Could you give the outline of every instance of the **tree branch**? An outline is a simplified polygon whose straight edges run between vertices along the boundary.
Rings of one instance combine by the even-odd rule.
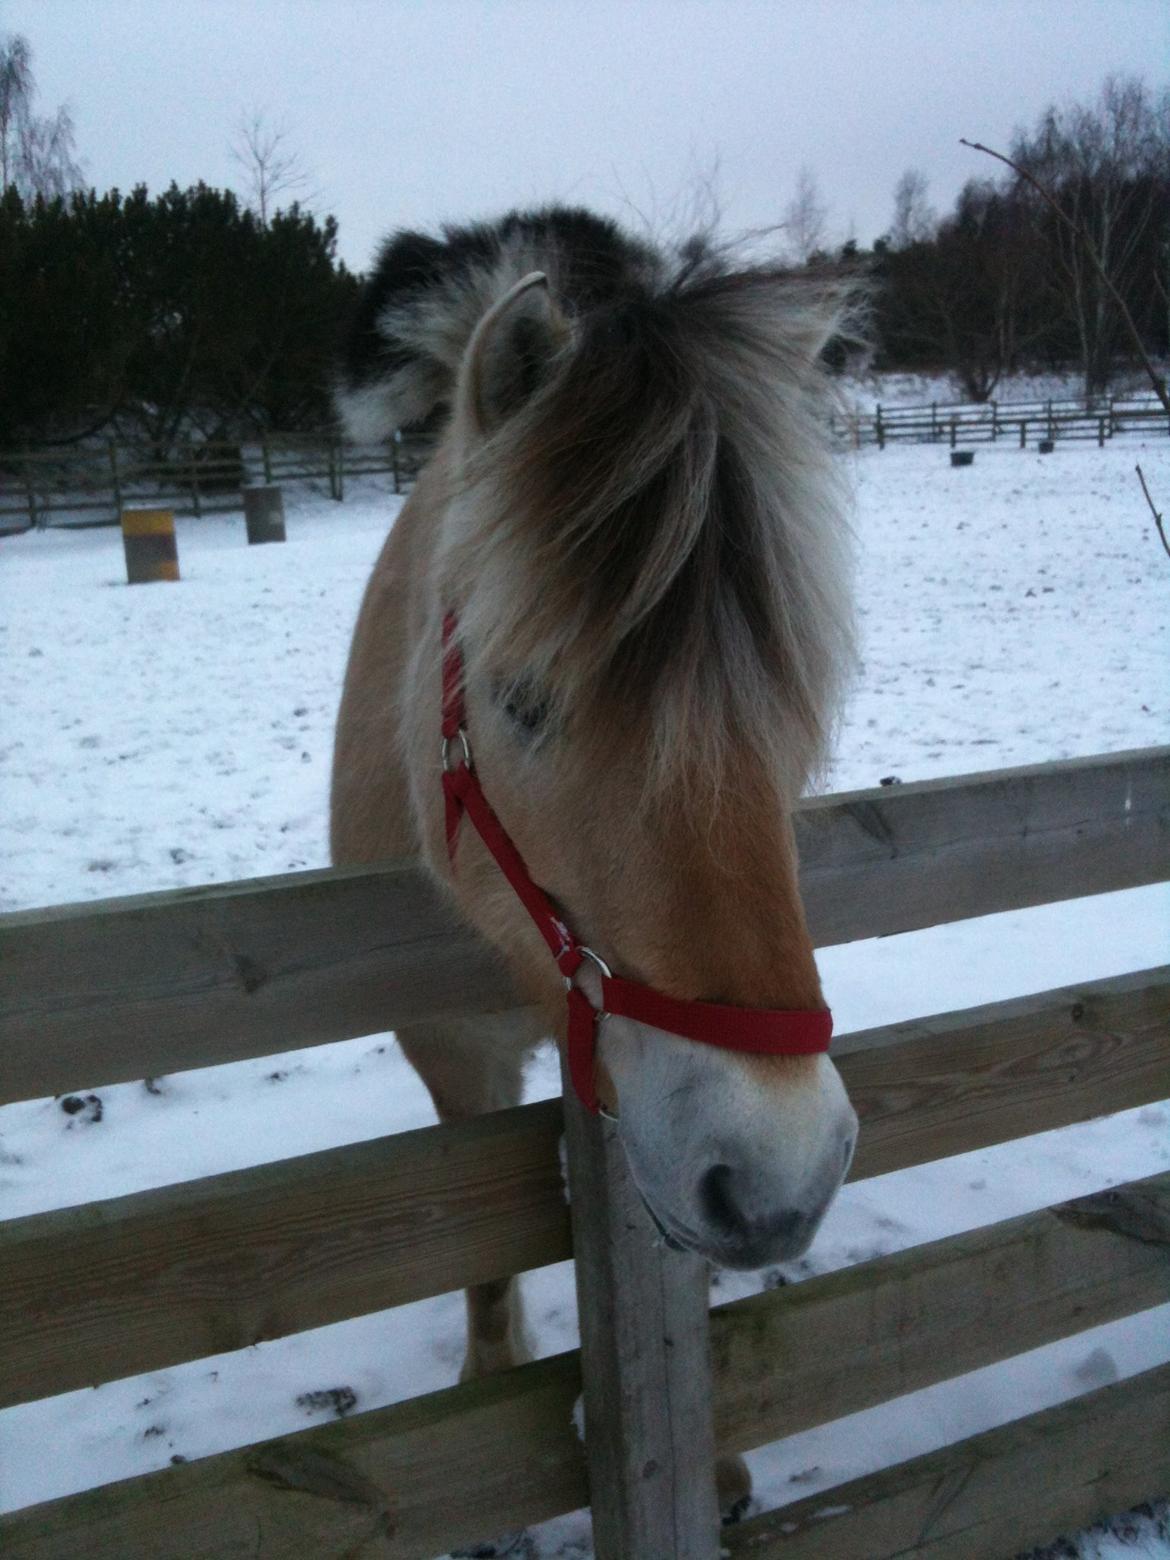
[[[1155,392],[1165,411],[1170,415],[1170,398],[1165,379],[1158,374],[1146,352],[1139,333],[1124,298],[1108,273],[1087,231],[1066,212],[1048,189],[1029,172],[1014,160],[982,144],[960,138],[960,144],[998,160],[1034,189],[1081,245],[1097,274],[1119,308],[1128,333]]]
[[[1168,543],[1162,516],[1156,509],[1147,486],[1140,464],[1135,467],[1137,474],[1148,505],[1153,516],[1156,527],[1164,549],[1170,557],[1170,543]]]

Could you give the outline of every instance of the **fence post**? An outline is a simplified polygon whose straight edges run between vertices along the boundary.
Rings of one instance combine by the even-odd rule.
[[[23,465],[25,476],[30,528],[36,527],[44,530],[45,522],[38,513],[31,457],[26,449]]]
[[[1026,436],[1027,422],[1025,418],[1021,418],[1019,425],[1020,449],[1026,448]]]
[[[173,511],[168,509],[126,509],[121,512],[121,525],[129,584],[179,580],[180,576]]]
[[[885,445],[885,435],[882,417],[882,408],[879,402],[876,407],[875,420],[875,429],[877,442],[879,449],[884,449]]]
[[[957,420],[953,415],[950,419],[949,440],[951,449],[954,450],[957,444]]]
[[[247,538],[249,545],[273,542],[284,542],[286,538],[282,488],[277,487],[247,487],[242,492]]]
[[[997,442],[998,436],[998,408],[996,399],[992,399],[991,403],[992,417],[992,443]]]
[[[933,401],[931,404],[931,442],[937,442],[938,434],[937,402]]]
[[[261,448],[265,485],[272,485],[272,471],[271,452],[266,432],[261,441]]]
[[[1105,436],[1106,419],[1103,415],[1098,418],[1098,442],[1099,448],[1104,448]]]
[[[201,517],[202,513],[201,495],[199,487],[197,465],[195,457],[195,448],[193,444],[188,444],[188,462],[194,511],[196,517]]]
[[[108,442],[108,447],[116,509],[120,515],[123,507],[118,451],[116,441],[111,438]]]
[[[577,1098],[562,1059],[565,1129],[580,1324],[586,1443],[596,1560],[667,1560],[716,1560],[720,1552],[708,1328],[708,1270],[701,1258],[665,1249],[632,1182],[615,1123],[587,1112]]]

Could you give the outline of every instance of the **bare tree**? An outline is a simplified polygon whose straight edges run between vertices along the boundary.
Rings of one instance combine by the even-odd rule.
[[[1078,220],[1028,168],[1011,158],[980,143],[960,138],[960,143],[993,158],[1011,168],[1018,176],[1021,183],[1031,189],[1054,214],[1062,231],[1081,249],[1085,262],[1115,308],[1130,342],[1144,369],[1154,391],[1165,409],[1170,413],[1170,393],[1165,376],[1159,373],[1152,362],[1118,283],[1111,274],[1086,224]]]
[[[800,168],[795,195],[784,211],[783,225],[793,257],[798,264],[806,264],[815,253],[823,248],[826,234],[827,209],[820,197],[815,175],[807,165]]]
[[[1157,104],[1140,78],[1108,77],[1096,105],[1049,109],[1032,135],[1017,135],[1009,162],[1034,190],[1055,198],[1047,202],[1060,217],[1054,229],[1060,295],[1078,335],[1087,395],[1107,388],[1120,326],[1119,293],[1125,291],[1142,254],[1159,187],[1164,188],[1170,169],[1166,100]]]
[[[1012,169],[1022,183],[1032,190],[1056,216],[1061,231],[1069,236],[1082,254],[1092,275],[1117,309],[1127,334],[1163,407],[1170,415],[1170,387],[1151,361],[1124,297],[1085,222],[1065,208],[1031,170],[1021,163],[979,143],[961,139],[961,143],[988,155]],[[1146,149],[1156,175],[1165,179],[1170,169],[1170,136],[1165,135],[1170,126],[1170,92],[1166,92],[1149,120],[1152,131],[1152,146]],[[1152,498],[1141,467],[1137,465],[1135,469],[1164,550],[1170,555],[1164,521]],[[1110,77],[1102,96],[1106,103],[1116,82]]]
[[[285,125],[270,125],[259,111],[242,115],[230,146],[231,155],[245,173],[247,205],[256,213],[262,227],[267,227],[282,195],[298,197],[309,193],[309,175],[298,152],[290,145],[290,133]]]
[[[33,109],[36,91],[30,45],[22,35],[0,36],[0,189],[14,188],[23,199],[62,196],[82,184],[82,169],[74,156],[74,127],[68,108],[62,105],[52,116],[38,116]]]
[[[894,190],[894,214],[888,239],[892,248],[901,250],[915,243],[928,241],[937,230],[937,216],[927,199],[928,182],[924,172],[915,168],[908,168],[899,179]]]

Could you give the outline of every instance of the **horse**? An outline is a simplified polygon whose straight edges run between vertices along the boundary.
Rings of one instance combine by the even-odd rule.
[[[417,854],[463,915],[504,957],[524,1005],[520,1010],[404,1026],[397,1038],[446,1122],[519,1103],[525,1060],[544,1037],[566,1042],[564,974],[479,831],[452,831],[441,775],[462,750],[537,893],[588,948],[572,979],[597,1010],[611,969],[680,1004],[822,1013],[825,1004],[799,892],[792,808],[821,766],[853,655],[847,510],[827,441],[825,352],[850,305],[842,285],[743,260],[703,236],[673,248],[648,242],[585,210],[552,206],[431,235],[404,231],[386,241],[357,308],[338,373],[335,401],[349,437],[370,444],[411,426],[428,431],[432,448],[373,568],[354,632],[337,724],[331,799],[332,860],[345,866]],[[849,1169],[858,1121],[827,1054],[753,1054],[689,1040],[673,1028],[610,1012],[597,1027],[586,1088],[614,1118],[638,1189],[665,1239],[726,1267],[755,1269],[803,1253]],[[519,1292],[511,1279],[470,1289],[464,1379],[529,1358]],[[440,733],[453,635],[457,635],[459,721]]]

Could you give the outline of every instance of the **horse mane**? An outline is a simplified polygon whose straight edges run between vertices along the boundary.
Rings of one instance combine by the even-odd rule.
[[[653,741],[645,779],[651,792],[678,781],[719,790],[747,757],[792,798],[823,762],[844,676],[852,669],[848,530],[827,436],[829,385],[820,354],[848,316],[853,289],[837,280],[794,275],[775,264],[745,264],[701,237],[672,254],[651,248],[587,213],[550,208],[485,227],[446,230],[446,242],[405,234],[388,244],[347,363],[341,406],[367,433],[375,406],[385,425],[443,415],[468,338],[485,310],[528,270],[543,269],[569,324],[568,339],[527,401],[467,460],[445,529],[441,570],[460,611],[468,654],[496,680],[538,689],[554,713],[584,731],[617,733],[647,722]]]

